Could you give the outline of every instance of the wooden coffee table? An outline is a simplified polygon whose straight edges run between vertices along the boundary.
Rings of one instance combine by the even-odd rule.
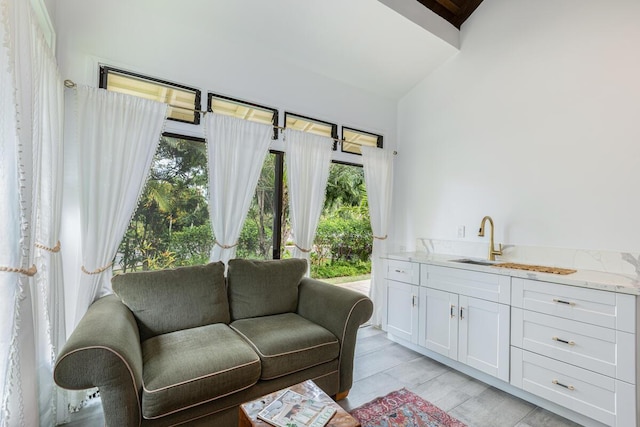
[[[360,427],[361,424],[325,393],[311,380],[306,381],[287,388],[292,390],[300,394],[312,397],[316,400],[332,406],[337,410],[329,422],[325,427]],[[243,404],[239,408],[239,427],[274,427],[269,424],[257,418],[257,414],[285,390],[283,389]]]

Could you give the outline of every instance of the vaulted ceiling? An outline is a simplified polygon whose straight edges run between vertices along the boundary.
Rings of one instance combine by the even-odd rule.
[[[416,0],[420,3],[449,22],[457,28],[460,29],[461,26],[465,21],[480,4],[483,0]]]

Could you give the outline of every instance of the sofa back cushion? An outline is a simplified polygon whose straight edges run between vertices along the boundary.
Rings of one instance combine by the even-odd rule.
[[[166,270],[128,273],[114,276],[112,282],[113,290],[133,313],[139,327],[141,341],[164,333],[216,323],[229,323],[230,319],[229,307],[226,294],[223,262],[218,262],[200,266],[192,266]]]
[[[234,259],[229,261],[228,266],[227,278],[229,299],[232,320],[236,320],[253,317],[264,316],[296,311],[298,300],[298,286],[307,270],[307,261],[303,259],[270,260],[262,261],[254,260]]]

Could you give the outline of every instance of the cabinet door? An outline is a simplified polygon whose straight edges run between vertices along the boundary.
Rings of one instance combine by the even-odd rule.
[[[412,285],[405,283],[387,280],[387,329],[388,333],[411,342],[417,345],[418,339],[418,286]]]
[[[459,300],[459,337],[458,360],[468,365],[505,381],[509,381],[509,318],[510,310],[509,306],[498,303],[460,295]]]
[[[424,294],[422,310],[426,312],[424,317],[425,341],[421,344],[428,349],[453,359],[457,359],[458,353],[458,295],[449,292],[428,288],[420,289]]]

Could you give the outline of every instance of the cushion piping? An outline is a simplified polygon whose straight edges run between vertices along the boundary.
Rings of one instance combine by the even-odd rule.
[[[356,306],[360,303],[364,301],[370,301],[370,299],[366,297],[364,297],[354,303],[347,317],[347,319],[344,325],[343,331],[342,338],[340,342],[340,350],[339,359],[338,365],[340,371],[341,369],[342,354],[344,346],[343,344],[346,333],[346,331],[352,314]],[[344,390],[339,390],[342,391]]]
[[[231,328],[243,337],[253,346],[255,351],[261,356],[265,358],[272,358],[279,357],[285,355],[297,353],[316,348],[328,345],[336,344],[340,344],[337,338],[335,341],[319,344],[301,349],[284,352],[272,355],[267,355],[263,354],[251,340],[244,334],[231,325],[229,325]]]
[[[222,395],[218,395],[213,398],[205,400],[186,406],[176,409],[166,413],[151,417],[148,417],[143,415],[144,419],[148,419],[151,420],[160,418],[197,406],[202,404],[207,403],[232,394],[245,390],[254,386],[259,381],[257,381],[249,385],[232,391]],[[215,411],[214,413],[219,411]]]
[[[257,360],[225,369],[195,378],[184,381],[166,386],[157,389],[151,390],[146,388],[143,380],[143,388],[147,393],[151,394],[171,388],[179,386],[217,375],[222,373],[227,372],[257,363],[260,363],[260,360]]]

